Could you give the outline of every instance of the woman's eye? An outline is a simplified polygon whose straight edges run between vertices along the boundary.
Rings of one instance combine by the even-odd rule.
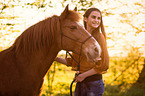
[[[71,26],[70,29],[77,29],[77,27],[75,26]]]
[[[96,18],[99,20],[102,18],[100,17]]]

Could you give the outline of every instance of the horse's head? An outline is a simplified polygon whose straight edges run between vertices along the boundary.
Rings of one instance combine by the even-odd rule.
[[[88,61],[95,61],[100,58],[101,53],[101,49],[99,44],[91,35],[87,30],[78,23],[80,17],[78,13],[79,12],[73,11],[68,9],[68,4],[65,9],[60,16],[60,23],[61,27],[60,29],[60,33],[62,33],[62,34],[59,41],[60,41],[59,43],[59,47],[64,50],[71,51],[75,53],[80,54],[82,50],[82,54],[86,56],[88,59]]]

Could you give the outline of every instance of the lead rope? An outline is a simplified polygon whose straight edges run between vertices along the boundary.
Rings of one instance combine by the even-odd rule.
[[[74,61],[77,62],[78,66],[77,64],[78,67],[76,68],[78,68],[76,74],[75,72],[75,77],[77,77],[80,73],[79,74],[80,69],[81,55],[82,51],[82,47],[85,42],[93,36],[91,36],[86,39],[86,40],[81,43],[81,48],[79,56],[79,62],[76,61],[73,57],[67,50],[66,55],[67,56],[67,53],[69,53],[69,54]],[[71,82],[70,89],[70,96],[72,96],[72,86],[75,81],[75,79]],[[78,85],[79,83],[79,91],[78,95],[81,96],[81,85],[79,81]],[[67,57],[66,57],[66,58],[67,58]]]
[[[79,74],[80,68],[81,56],[82,50],[82,46],[86,40],[81,44],[81,48],[79,56],[79,62],[76,61],[71,54],[67,51],[66,52],[66,57],[68,52],[68,54],[69,54],[74,61],[78,63],[78,64],[77,67],[78,65],[77,69],[77,73],[75,73],[75,77],[77,77],[80,73]],[[71,82],[70,89],[70,96],[72,96],[72,86],[76,79],[75,79]],[[79,85],[79,96],[81,96],[81,85]]]
[[[93,36],[91,36],[86,39],[86,40],[81,43],[81,48],[79,56],[79,62],[76,61],[78,60],[75,60],[71,54],[67,51],[66,52],[66,59],[67,57],[67,52],[69,54],[74,61],[78,64],[77,66],[78,70],[77,68],[77,73],[75,73],[75,77],[79,75],[80,73],[79,74],[80,69],[81,55],[82,51],[82,47],[85,42]],[[70,96],[72,96],[72,86],[75,81],[75,79],[71,82],[70,89]],[[81,85],[79,81],[78,85],[79,83],[79,96],[81,96]]]
[[[66,59],[67,57],[67,52],[71,57],[78,65],[77,64],[78,68],[78,72],[76,74],[75,72],[75,77],[79,75],[80,65],[81,57],[80,59],[81,55],[79,55],[79,62],[76,61],[78,60],[75,60],[71,54],[67,51],[66,52]],[[72,86],[76,79],[75,79],[71,82],[70,89],[70,96],[72,96]],[[80,92],[79,91],[79,93],[80,93]],[[80,96],[80,95],[79,94],[79,96]]]

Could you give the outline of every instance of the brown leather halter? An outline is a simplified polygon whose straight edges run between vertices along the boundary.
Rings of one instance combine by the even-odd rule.
[[[66,51],[66,58],[67,56],[67,52],[69,54],[74,61],[78,64],[78,68],[77,71],[81,70],[80,69],[80,64],[82,51],[82,47],[84,43],[92,37],[92,35],[87,38],[83,41],[82,42],[69,37],[70,36],[65,35],[62,31],[61,29],[61,25],[60,25],[61,39],[61,46],[63,50],[63,37],[65,37],[76,42],[81,43],[81,46],[79,47],[81,47],[79,55],[79,62],[73,58],[73,56],[68,52],[70,51]]]

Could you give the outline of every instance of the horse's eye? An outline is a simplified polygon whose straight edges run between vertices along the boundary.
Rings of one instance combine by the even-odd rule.
[[[77,27],[75,26],[70,26],[70,29],[77,29]]]

